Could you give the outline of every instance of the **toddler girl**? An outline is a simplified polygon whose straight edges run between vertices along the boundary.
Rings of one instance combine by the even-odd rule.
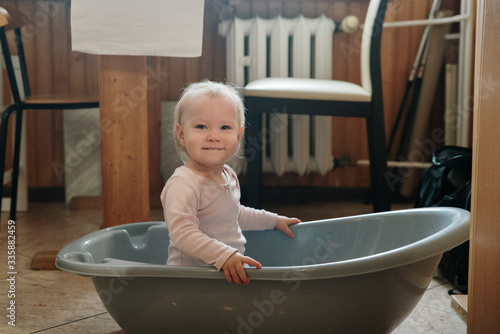
[[[293,239],[294,235],[288,226],[301,222],[296,218],[289,218],[265,211],[246,207],[240,204],[240,188],[236,173],[226,163],[238,152],[241,145],[245,121],[243,104],[236,90],[228,85],[207,81],[190,84],[184,91],[176,107],[174,114],[175,143],[184,165],[176,169],[164,187],[161,197],[170,238],[168,265],[212,265],[223,271],[228,282],[244,283],[248,284],[249,280],[243,268],[247,264],[259,268],[262,264],[251,258],[243,255],[245,240],[241,230],[253,230],[278,229]]]

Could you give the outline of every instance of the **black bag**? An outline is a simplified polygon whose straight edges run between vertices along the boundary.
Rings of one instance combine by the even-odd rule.
[[[425,170],[421,175],[419,180],[417,196],[415,204],[415,208],[426,207],[447,206],[463,208],[470,211],[471,180],[472,160],[472,149],[455,146],[445,146],[435,151],[432,159],[433,165]],[[448,292],[452,295],[456,290],[460,293],[467,293],[468,279],[469,242],[468,241],[445,253],[444,253],[439,265],[439,267],[444,276],[454,285],[454,288]]]

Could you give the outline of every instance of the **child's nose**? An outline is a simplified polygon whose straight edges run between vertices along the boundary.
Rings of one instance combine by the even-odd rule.
[[[207,138],[208,141],[220,141],[220,136],[216,133],[212,131],[213,132],[210,132]]]

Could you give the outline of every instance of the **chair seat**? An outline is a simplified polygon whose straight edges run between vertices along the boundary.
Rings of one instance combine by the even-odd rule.
[[[354,102],[371,102],[371,92],[356,84],[342,81],[315,79],[289,78],[266,78],[253,81],[246,85],[244,92],[245,96],[298,99],[307,100],[347,101]]]
[[[24,99],[23,102],[29,104],[70,104],[91,103],[95,103],[99,102],[99,97],[97,92],[93,94],[76,94],[72,95],[68,94],[42,94],[32,95]]]

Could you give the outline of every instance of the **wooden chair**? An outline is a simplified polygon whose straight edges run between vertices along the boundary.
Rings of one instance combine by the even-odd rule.
[[[341,81],[313,79],[289,78],[269,78],[261,79],[250,82],[245,86],[244,95],[247,111],[248,126],[246,130],[247,145],[246,150],[247,162],[248,194],[248,205],[261,208],[262,174],[262,114],[279,111],[289,114],[299,114],[350,117],[362,117],[366,119],[368,139],[373,207],[375,212],[390,210],[391,194],[389,185],[385,178],[387,168],[385,135],[380,58],[380,48],[382,27],[388,0],[371,0],[368,9],[364,24],[361,47],[361,85]]]
[[[90,96],[82,95],[65,95],[61,94],[43,95],[31,94],[21,33],[21,28],[30,23],[30,20],[20,12],[10,8],[0,7],[0,42],[1,46],[12,95],[13,103],[6,108],[3,112],[0,127],[0,195],[3,196],[7,136],[8,120],[12,113],[16,112],[12,175],[12,189],[11,198],[10,219],[14,220],[16,216],[21,138],[22,118],[24,110],[61,110],[95,108],[99,106],[98,94]],[[12,30],[14,31],[15,39],[20,66],[22,83],[18,82],[14,70],[13,63],[6,32]],[[21,83],[22,84],[24,97],[22,96],[19,88]]]

